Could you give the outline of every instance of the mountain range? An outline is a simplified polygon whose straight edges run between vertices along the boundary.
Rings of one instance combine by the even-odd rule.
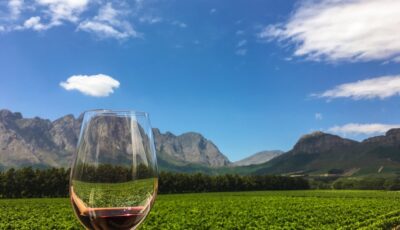
[[[262,174],[266,173],[273,174],[311,174],[318,175],[330,173],[339,174],[349,176],[358,175],[379,174],[383,175],[392,174],[396,175],[400,173],[400,129],[391,129],[384,135],[369,138],[360,142],[321,132],[315,132],[304,136],[294,145],[293,149],[265,163],[260,165],[256,173]]]
[[[153,131],[159,166],[163,170],[179,172],[201,172],[214,174],[229,173],[252,174],[317,175],[328,174],[355,175],[378,174],[400,174],[400,129],[389,130],[385,135],[369,138],[360,142],[321,132],[316,132],[302,136],[290,151],[286,152],[278,151],[263,151],[236,162],[232,162],[221,152],[215,144],[198,133],[190,132],[179,135],[175,135],[169,132],[161,133],[159,129],[154,128]],[[37,167],[68,167],[74,154],[82,121],[82,115],[76,118],[71,115],[67,115],[53,121],[37,117],[33,118],[24,118],[21,113],[14,113],[8,110],[0,110],[0,169],[28,166]]]
[[[39,167],[68,167],[71,162],[77,143],[83,116],[81,115],[76,118],[72,115],[67,115],[53,121],[37,117],[31,118],[24,118],[21,113],[16,112],[14,113],[8,110],[0,110],[0,167],[3,168],[28,166]],[[154,128],[153,131],[155,141],[156,151],[161,161],[161,166],[165,167],[188,164],[197,164],[212,168],[226,166],[231,164],[228,158],[220,152],[218,148],[211,142],[198,133],[191,132],[176,136],[169,132],[161,133],[159,129]]]

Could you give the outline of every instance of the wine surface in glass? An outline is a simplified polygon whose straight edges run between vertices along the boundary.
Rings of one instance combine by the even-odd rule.
[[[119,230],[126,230],[133,229],[141,223],[149,212],[151,203],[154,202],[154,199],[149,200],[149,203],[144,206],[126,207],[102,208],[90,208],[86,207],[83,201],[79,198],[75,194],[71,186],[71,200],[74,210],[82,224],[89,229],[96,229]]]

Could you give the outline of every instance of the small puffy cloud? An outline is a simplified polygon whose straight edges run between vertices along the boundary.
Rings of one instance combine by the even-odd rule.
[[[355,82],[343,84],[337,86],[320,94],[312,94],[315,96],[322,98],[326,98],[330,99],[337,98],[350,98],[355,100],[366,99],[371,99],[378,98],[382,99],[398,95],[400,95],[400,75],[396,75],[392,76],[385,76],[363,80]]]
[[[139,18],[139,21],[142,23],[155,24],[163,21],[164,20],[160,17],[147,16],[143,16]]]
[[[123,12],[114,8],[111,3],[107,3],[106,5],[99,9],[98,15],[91,19],[80,23],[77,29],[88,32],[93,33],[100,38],[114,38],[119,40],[124,39],[131,37],[138,37],[141,35],[133,29],[131,24],[127,21],[119,18],[123,15]]]
[[[213,8],[211,9],[210,9],[209,13],[212,14],[216,13],[218,11],[214,8]]]
[[[177,26],[181,28],[186,28],[187,26],[187,24],[183,22],[179,21],[176,21],[176,20],[172,22],[172,26],[173,25]]]
[[[351,123],[341,126],[334,126],[328,129],[328,132],[330,132],[342,135],[374,135],[383,134],[385,133],[389,130],[395,128],[400,128],[400,124],[384,124],[376,123],[366,124]]]
[[[68,78],[65,82],[60,82],[60,86],[69,91],[76,90],[86,95],[97,97],[106,97],[113,93],[115,88],[116,90],[120,86],[120,82],[111,77],[103,74],[98,74],[96,75],[74,75]]]
[[[308,59],[316,61],[324,60],[329,61],[361,61],[382,60],[386,61],[391,60],[400,56],[400,34],[398,30],[400,27],[400,1],[396,0],[308,0],[299,5],[290,18],[286,22],[274,25],[265,26],[258,36],[269,41],[275,39],[286,42],[295,46],[294,56],[302,56]]]
[[[315,119],[318,120],[322,120],[323,119],[323,115],[320,113],[315,113]]]
[[[238,50],[237,49],[235,53],[237,54],[235,55],[243,56],[247,54],[247,49],[239,49]]]
[[[241,47],[246,45],[247,44],[247,40],[242,40],[238,42],[237,47]]]
[[[20,27],[20,29],[32,29],[36,31],[40,31],[48,29],[52,25],[46,25],[41,23],[41,18],[39,16],[35,16],[30,18],[24,22],[23,27]]]

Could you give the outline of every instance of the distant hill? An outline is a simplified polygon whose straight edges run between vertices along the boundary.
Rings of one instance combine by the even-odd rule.
[[[265,151],[259,152],[243,159],[235,162],[233,162],[234,167],[235,166],[245,166],[262,164],[267,162],[280,155],[284,153],[283,151],[277,150],[272,150],[270,151]]]
[[[14,113],[8,110],[0,110],[0,168],[21,167],[25,166],[42,167],[68,167],[72,159],[78,139],[81,124],[83,119],[82,115],[76,118],[72,115],[66,115],[54,121],[37,117],[33,118],[23,118],[22,113]],[[160,167],[163,169],[172,169],[182,167],[186,165],[200,165],[204,168],[212,168],[230,165],[230,162],[227,157],[223,155],[213,143],[197,133],[192,132],[183,134],[178,136],[168,132],[164,134],[157,129],[153,129],[158,157],[160,160]]]
[[[260,166],[261,168],[256,171],[257,175],[266,173],[273,174],[325,174],[331,172],[340,172],[340,174],[350,176],[350,175],[385,174],[400,174],[400,129],[392,129],[387,132],[386,135],[370,138],[360,142],[347,139],[334,135],[318,132],[303,136],[290,151]]]

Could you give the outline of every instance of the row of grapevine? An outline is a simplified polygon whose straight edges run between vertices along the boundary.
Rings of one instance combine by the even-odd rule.
[[[400,193],[396,192],[372,191],[262,191],[258,192],[241,192],[163,195],[158,196],[155,206],[142,227],[143,230],[156,229],[391,229],[396,226],[400,225]],[[42,199],[22,199],[0,200],[0,229],[82,229],[73,215],[68,199],[63,198],[57,199],[40,198]]]

